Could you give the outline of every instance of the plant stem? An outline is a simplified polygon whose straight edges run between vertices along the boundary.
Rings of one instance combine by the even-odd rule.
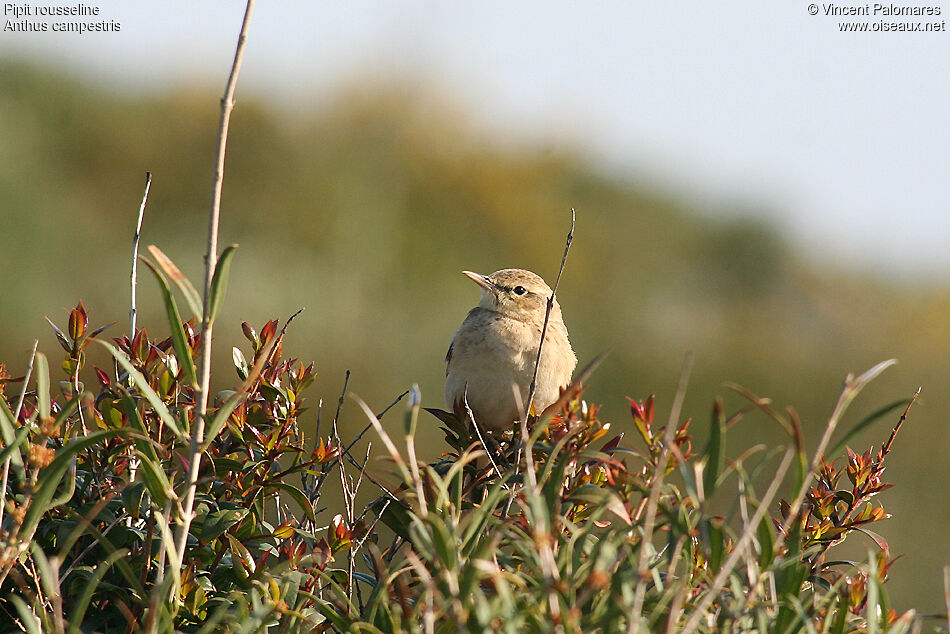
[[[137,310],[137,273],[138,251],[142,223],[152,178],[150,172],[146,172],[146,181],[145,188],[138,215],[135,232],[133,238],[132,262],[130,279],[131,287],[130,318],[130,337],[134,337],[136,332]]]
[[[201,446],[204,440],[205,419],[209,397],[212,339],[212,324],[210,318],[210,289],[217,261],[217,238],[227,141],[230,118],[234,105],[233,98],[242,61],[249,25],[255,2],[248,0],[239,36],[231,71],[221,103],[221,111],[213,188],[213,196],[209,219],[207,250],[205,258],[205,280],[201,339],[202,343],[197,410],[195,424],[191,435],[189,467],[177,547],[177,562],[170,562],[180,569],[184,558],[188,535],[193,516],[193,510],[201,459]]]

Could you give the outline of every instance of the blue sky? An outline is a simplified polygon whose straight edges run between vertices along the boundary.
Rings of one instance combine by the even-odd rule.
[[[321,94],[356,76],[386,79],[398,74],[431,83],[473,112],[479,127],[546,148],[576,148],[615,173],[672,187],[704,211],[749,209],[769,215],[815,256],[829,262],[905,277],[950,281],[950,216],[946,204],[950,171],[950,33],[841,33],[836,17],[808,13],[808,3],[724,0],[717,2],[466,2],[349,0],[345,2],[259,2],[252,23],[241,90],[267,91],[288,108],[311,108]],[[0,32],[0,53],[45,59],[122,88],[138,89],[210,80],[223,87],[244,3],[218,0],[180,1],[104,0],[85,4],[100,7],[100,19],[120,22],[119,33],[66,34]],[[939,0],[923,0],[941,9],[940,22],[950,11]],[[869,23],[913,19],[871,16]]]

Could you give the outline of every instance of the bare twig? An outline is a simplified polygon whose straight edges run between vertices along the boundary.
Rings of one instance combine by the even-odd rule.
[[[209,398],[212,342],[212,323],[210,317],[210,292],[217,261],[217,238],[229,123],[234,104],[234,93],[243,58],[246,40],[255,0],[247,0],[245,12],[230,74],[222,101],[213,189],[212,203],[209,217],[208,240],[205,267],[204,301],[201,337],[202,343],[198,400],[195,425],[191,435],[189,467],[176,555],[178,560],[172,563],[180,569],[183,561],[191,522],[201,460],[201,449],[204,439],[205,420]]]
[[[132,246],[132,262],[130,278],[130,326],[129,337],[134,338],[136,333],[137,315],[137,271],[139,243],[143,219],[152,177],[150,172],[146,172],[146,183],[137,219]],[[131,481],[135,480],[140,461],[134,450],[130,449],[129,468],[129,476]],[[84,428],[84,423],[80,407],[80,416]],[[78,377],[73,379],[78,383]]]
[[[62,575],[62,579],[66,579],[73,570],[81,561],[86,555],[100,544],[100,538],[108,535],[112,530],[116,526],[127,518],[127,514],[122,513],[102,531],[100,536],[95,538],[91,543],[87,545],[82,552],[77,555],[70,565]],[[86,525],[92,522],[85,516],[82,521]],[[106,504],[107,500],[103,500],[101,504],[103,508]]]
[[[321,397],[318,401],[317,415],[315,433],[316,439],[317,444],[320,438],[320,429],[322,421],[323,401]]]
[[[137,310],[137,301],[136,297],[137,289],[137,273],[138,251],[141,229],[152,177],[150,172],[146,172],[146,182],[144,192],[139,211],[135,231],[133,238],[131,275],[130,274],[131,288],[130,321],[130,337],[134,337],[136,332]]]
[[[571,227],[567,237],[562,259],[552,292],[547,302],[545,316],[542,327],[539,345],[527,401],[525,405],[525,411],[522,421],[522,429],[523,441],[527,441],[526,423],[532,407],[536,389],[536,384],[544,342],[551,312],[556,298],[556,294],[562,274],[566,264],[566,260],[573,240],[576,216],[574,207],[571,211],[572,216]]]
[[[882,447],[877,457],[877,471],[883,470],[883,460],[889,452],[894,441],[902,425],[906,420],[910,410],[916,401],[920,394],[921,388],[919,387],[908,404],[903,413],[894,427],[887,442]]]
[[[338,402],[336,411],[332,420],[330,439],[336,441],[336,446],[340,446],[338,430],[338,420],[342,410],[343,403],[347,393],[349,379],[351,374],[349,368],[345,372],[344,382]],[[319,476],[314,485],[314,496],[311,502],[314,506],[321,496],[322,487],[331,470],[338,464],[340,459],[338,458],[323,465]],[[319,422],[318,420],[317,433],[319,434]],[[343,477],[342,466],[341,464],[341,478]],[[346,484],[344,481],[343,485],[345,489]],[[316,441],[319,443],[319,436]]]
[[[373,427],[371,423],[365,426],[361,431],[341,452],[341,456],[350,454],[350,451],[357,442]],[[388,411],[405,397],[410,391],[406,390],[378,414],[376,416],[377,419],[381,419]],[[336,462],[331,462],[327,470],[334,468]],[[317,432],[318,437],[316,441],[319,441],[319,419],[318,417]],[[339,460],[340,458],[335,459]]]
[[[383,492],[389,498],[393,501],[398,501],[397,496],[388,488],[377,480],[368,472],[364,472],[363,474],[369,481]],[[351,454],[347,454],[346,457],[347,461],[354,467],[358,469],[363,469],[363,466],[353,458]]]
[[[499,480],[503,480],[503,474],[494,460],[493,453],[487,444],[479,426],[475,419],[474,414],[467,400],[467,382],[463,390],[463,402],[466,414],[474,429],[482,446],[485,451],[490,462]],[[504,484],[505,488],[509,488],[507,484]]]
[[[527,420],[530,414],[536,389],[536,382],[550,316],[556,298],[556,294],[563,271],[566,265],[566,260],[573,240],[576,216],[574,208],[571,207],[571,227],[568,234],[559,269],[551,295],[548,299],[546,306],[545,317],[543,322],[538,350],[535,362],[527,401],[524,405],[524,410],[520,422],[521,443],[516,454],[515,465],[515,473],[520,472],[521,454],[525,453],[529,482],[533,490],[537,487],[536,477],[527,428]],[[502,518],[506,517],[514,498],[514,488],[512,488],[502,512]]]
[[[539,491],[533,456],[532,444],[527,427],[527,420],[532,410],[538,372],[551,312],[553,308],[559,283],[565,267],[568,254],[573,240],[576,215],[573,208],[571,208],[572,219],[557,277],[550,297],[547,302],[545,316],[541,331],[540,339],[527,401],[525,405],[525,412],[520,422],[521,440],[525,458],[525,472],[531,495],[535,497],[539,496]],[[551,589],[548,595],[548,605],[552,618],[559,620],[561,616],[559,603],[554,589],[560,577],[547,531],[552,527],[534,525],[535,540],[539,543],[539,558],[545,581]],[[513,488],[503,514],[506,515],[512,501],[514,489]],[[520,455],[516,461],[516,469],[520,468]],[[540,514],[536,519],[541,519]]]
[[[277,339],[282,339],[286,333],[287,330],[292,321],[306,309],[306,307],[302,307],[299,309],[289,317],[282,328],[280,333]]]
[[[337,430],[338,421],[340,416],[347,391],[348,383],[351,373],[348,368],[345,372],[345,377],[344,382],[338,402],[337,408],[332,421],[332,426],[333,434],[338,437]]]

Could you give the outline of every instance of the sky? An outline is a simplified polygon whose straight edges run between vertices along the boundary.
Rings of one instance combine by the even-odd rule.
[[[704,213],[759,213],[780,225],[808,253],[824,262],[905,278],[950,282],[950,217],[946,202],[950,175],[950,35],[945,29],[950,3],[942,0],[897,0],[882,7],[927,7],[941,14],[933,17],[874,16],[875,3],[854,5],[872,14],[861,18],[825,15],[843,4],[750,0],[659,2],[478,1],[456,2],[431,0],[319,2],[259,1],[254,12],[239,90],[264,92],[282,106],[303,110],[318,106],[320,97],[357,77],[364,81],[404,76],[437,87],[472,113],[480,130],[544,148],[578,150],[611,173],[640,182],[657,183],[685,196],[691,206]],[[243,2],[217,0],[105,1],[27,3],[33,13],[47,5],[98,9],[98,17],[15,16],[6,3],[0,54],[43,60],[123,90],[161,89],[198,81],[224,85],[243,12]],[[119,31],[79,33],[9,31],[5,25],[26,19],[49,26],[64,21],[119,23]],[[931,32],[881,32],[884,24],[933,21],[943,30]],[[839,22],[865,22],[870,32],[841,32]]]

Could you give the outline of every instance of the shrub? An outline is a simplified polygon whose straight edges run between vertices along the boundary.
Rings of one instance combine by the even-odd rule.
[[[325,439],[318,407],[314,437],[307,438],[304,391],[313,380],[314,367],[282,356],[283,329],[271,320],[258,331],[244,323],[250,354],[232,349],[238,383],[209,402],[212,325],[225,291],[233,246],[217,254],[217,232],[228,125],[253,2],[248,2],[222,106],[202,297],[161,250],[150,248],[172,336],[157,342],[135,326],[135,265],[131,333],[105,342],[81,302],[69,314],[65,330],[50,322],[65,353],[58,390],[52,389],[47,356],[34,350],[25,376],[15,380],[0,365],[0,489],[0,630],[36,632],[87,632],[560,631],[904,632],[918,625],[912,612],[899,615],[888,608],[883,585],[892,561],[885,541],[866,528],[888,515],[870,500],[888,486],[881,480],[886,456],[911,402],[880,451],[851,452],[840,466],[824,457],[842,414],[859,391],[891,362],[847,380],[815,454],[808,459],[798,418],[745,391],[749,404],[728,417],[720,401],[713,408],[709,443],[699,452],[691,445],[690,420],[680,421],[681,389],[665,426],[656,425],[653,397],[631,403],[636,443],[626,444],[581,398],[580,382],[569,387],[555,406],[497,438],[478,429],[468,415],[430,410],[443,424],[449,451],[438,464],[419,464],[414,447],[421,398],[412,389],[400,446],[385,431],[373,411],[360,402],[395,468],[389,476],[371,472],[340,439],[336,425],[343,395]],[[729,461],[725,452],[727,431],[756,409],[786,429],[790,442],[781,457],[758,446]],[[834,548],[852,534],[870,535],[874,546],[864,564],[833,559]],[[87,389],[86,350],[94,341],[112,354],[113,368],[93,368],[95,389]],[[342,507],[333,516],[320,500],[331,475],[342,484]],[[738,489],[728,515],[718,515],[712,497],[733,481]],[[369,481],[382,495],[358,509],[357,492]],[[195,319],[183,321],[168,280],[174,283]],[[855,426],[858,430],[903,405],[895,402]],[[770,469],[775,471],[761,494],[752,473]],[[791,492],[790,500],[774,503],[781,485]],[[850,433],[827,453],[843,451]]]
[[[491,450],[485,451],[470,421],[433,409],[446,435],[447,452],[438,464],[420,464],[414,453],[415,428],[421,412],[418,390],[411,391],[402,440],[392,440],[366,405],[360,402],[394,466],[390,474],[378,474],[340,442],[334,417],[329,435],[319,436],[320,412],[307,414],[303,392],[314,379],[314,367],[282,356],[283,330],[272,320],[258,331],[243,323],[249,353],[233,349],[236,389],[219,393],[210,412],[184,553],[175,544],[182,523],[197,396],[188,369],[203,343],[192,322],[171,321],[173,337],[155,342],[144,329],[108,342],[90,326],[82,302],[69,315],[65,330],[52,326],[65,352],[58,394],[51,392],[47,358],[37,351],[32,368],[34,391],[4,375],[0,420],[5,497],[0,584],[2,630],[51,631],[435,631],[715,631],[824,632],[907,631],[915,615],[889,610],[883,585],[892,561],[886,542],[867,527],[889,516],[871,499],[888,486],[882,479],[885,458],[907,410],[884,447],[834,461],[822,455],[848,403],[887,363],[846,382],[816,457],[808,459],[796,417],[743,390],[749,404],[730,416],[716,402],[706,448],[693,447],[690,420],[680,421],[676,405],[665,426],[657,424],[653,399],[630,401],[635,443],[614,432],[573,385],[554,409],[505,435],[481,434]],[[790,445],[780,454],[757,447],[727,461],[726,435],[756,410],[786,429]],[[84,387],[85,349],[94,341],[108,349],[116,363],[108,370],[94,368],[96,390]],[[840,561],[834,547],[855,533],[873,537],[865,563]],[[334,513],[319,503],[330,481],[343,484],[343,505]],[[381,495],[363,509],[356,507],[357,490],[371,479]],[[906,401],[880,409],[855,427],[852,433],[902,406]],[[728,515],[718,515],[712,497],[733,499]],[[759,493],[755,471],[775,471]],[[792,498],[775,502],[783,484]],[[848,434],[831,451],[836,455],[852,435]],[[316,417],[317,434],[305,434]]]

